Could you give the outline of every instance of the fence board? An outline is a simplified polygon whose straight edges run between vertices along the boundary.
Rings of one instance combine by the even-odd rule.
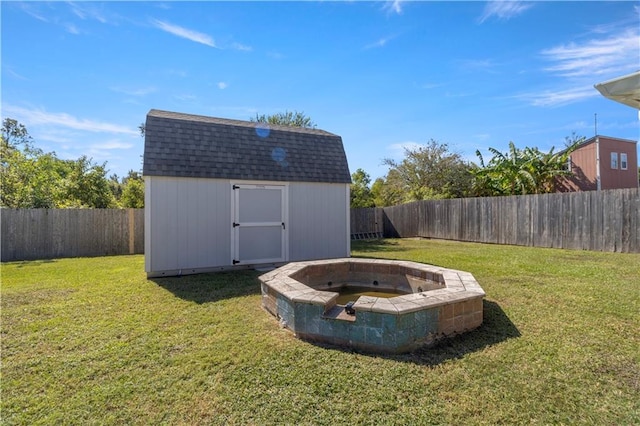
[[[612,252],[615,251],[615,220],[616,212],[613,211],[613,201],[608,191],[604,195],[603,204],[612,207],[607,209],[603,209],[603,233],[604,239],[603,250]]]
[[[640,253],[640,189],[613,190],[503,197],[470,198],[466,199],[419,201],[377,210],[383,215],[380,221],[385,237],[414,237],[437,238],[489,243],[590,250]],[[352,227],[359,226],[354,221],[352,214]]]
[[[530,199],[533,197],[519,196],[515,197],[516,207],[514,211],[515,215],[514,221],[516,225],[514,230],[515,234],[515,245],[525,245],[523,246],[531,245],[532,230],[531,217],[531,212]]]
[[[628,196],[629,196],[627,209],[629,210],[629,223],[628,228],[629,230],[636,229],[640,229],[640,193],[634,194],[629,191]],[[629,252],[631,252],[632,248],[640,246],[640,232],[634,233],[630,231],[628,241],[629,239]]]
[[[599,251],[603,251],[603,237],[604,233],[603,197],[601,196],[596,196],[597,192],[590,192],[591,221],[590,247],[591,250]]]
[[[548,216],[548,204],[544,196],[538,197],[532,197],[532,241],[530,245],[542,247],[550,247]]]

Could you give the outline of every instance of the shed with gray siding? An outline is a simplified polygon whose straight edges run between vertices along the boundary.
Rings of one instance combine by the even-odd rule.
[[[143,174],[145,181],[145,269],[149,277],[188,274],[305,260],[346,257],[350,255],[350,175],[341,137],[322,130],[288,127],[155,110],[151,110],[146,118]]]

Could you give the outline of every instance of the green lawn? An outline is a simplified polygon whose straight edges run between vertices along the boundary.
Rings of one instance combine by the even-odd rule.
[[[7,263],[2,264],[2,331],[1,424],[403,424],[555,424],[640,425],[640,254],[600,253],[424,240],[385,240],[353,243],[353,255],[413,260],[472,272],[486,292],[484,325],[475,331],[413,354],[383,357],[319,347],[298,340],[260,307],[258,272],[226,273],[146,280],[142,256],[128,256]]]

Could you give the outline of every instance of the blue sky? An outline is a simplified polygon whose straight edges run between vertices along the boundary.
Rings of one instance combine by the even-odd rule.
[[[351,171],[362,168],[374,179],[387,173],[382,158],[402,159],[404,147],[436,140],[473,161],[477,148],[486,155],[488,146],[505,151],[510,140],[519,147],[536,146],[545,151],[563,146],[567,135],[594,136],[594,114],[598,114],[598,134],[639,140],[639,111],[600,96],[593,85],[640,69],[640,2],[409,2],[17,2],[1,2],[1,98],[2,118],[11,117],[25,124],[39,147],[65,158],[91,157],[97,162],[107,161],[110,172],[123,176],[129,169],[140,170],[144,143],[137,129],[151,108],[236,119],[291,110],[303,111],[322,129],[342,136]]]

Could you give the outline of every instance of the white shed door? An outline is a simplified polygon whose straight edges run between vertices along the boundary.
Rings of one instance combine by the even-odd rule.
[[[232,186],[234,202],[233,207],[232,242],[233,264],[248,264],[269,263],[286,261],[286,213],[287,206],[286,187],[282,185],[259,185],[237,184]]]

